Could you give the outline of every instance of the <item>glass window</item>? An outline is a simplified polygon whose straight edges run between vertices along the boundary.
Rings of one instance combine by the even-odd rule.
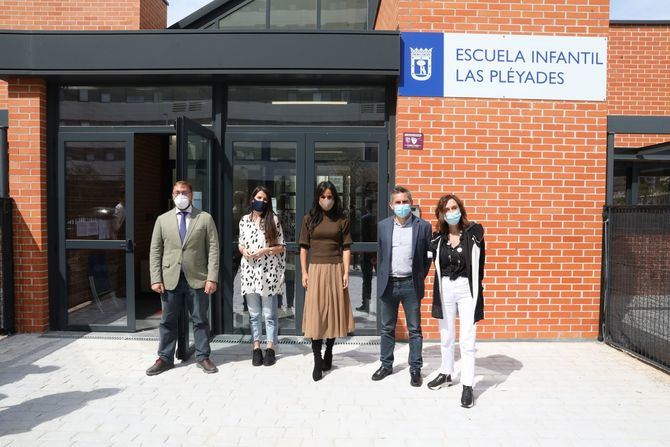
[[[241,258],[237,245],[239,234],[239,222],[242,216],[250,212],[249,203],[250,195],[255,187],[261,185],[267,187],[272,195],[272,205],[279,218],[286,243],[295,242],[296,202],[296,178],[297,143],[292,141],[269,141],[243,142],[235,141],[233,145],[233,245],[232,250],[234,283],[233,290],[234,332],[242,332],[248,330],[249,326],[247,306],[241,291],[239,269]],[[278,297],[280,310],[279,314],[280,330],[295,330],[295,319],[294,306],[296,265],[300,265],[296,254],[286,251],[285,287]]]
[[[72,249],[66,251],[68,303],[68,324],[72,326],[97,324],[115,326],[127,326],[125,252],[109,250]]]
[[[658,166],[651,168],[641,168],[639,174],[639,190],[638,205],[670,205],[670,166]]]
[[[67,142],[65,146],[66,192],[66,239],[122,240],[126,239],[125,234],[125,142]]]
[[[315,142],[315,159],[317,183],[326,180],[332,181],[341,197],[344,209],[348,211],[352,238],[356,242],[376,242],[378,183],[378,159],[379,145],[375,143],[351,142]]]
[[[203,125],[212,125],[212,88],[208,86],[176,86],[154,87],[128,86],[68,86],[60,88],[60,102],[59,106],[60,126],[172,126],[178,116],[186,116]]]
[[[335,125],[358,126],[383,126],[385,122],[385,87],[370,86],[366,87],[295,87],[273,86],[231,86],[229,90],[228,115],[228,124],[233,125]]]
[[[210,189],[209,185],[211,172],[210,171],[210,160],[212,143],[210,139],[194,132],[188,131],[186,162],[186,179],[192,184],[193,190],[193,203],[196,208],[211,211],[209,193]]]
[[[316,0],[272,0],[270,3],[270,28],[275,29],[316,29]]]
[[[266,29],[266,0],[252,0],[243,6],[220,19],[218,22],[219,29]]]
[[[376,283],[376,262],[377,252],[357,252],[352,254],[350,269],[349,295],[354,314],[356,329],[376,329],[377,300]]]
[[[367,29],[367,12],[368,0],[321,0],[321,29],[342,30],[362,30]]]

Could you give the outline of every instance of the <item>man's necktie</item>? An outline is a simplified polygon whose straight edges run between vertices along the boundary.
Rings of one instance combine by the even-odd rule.
[[[188,213],[184,211],[182,211],[178,213],[181,217],[179,224],[179,234],[182,244],[184,240],[186,235],[186,217]]]

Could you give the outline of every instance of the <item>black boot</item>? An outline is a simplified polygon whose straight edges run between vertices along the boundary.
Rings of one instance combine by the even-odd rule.
[[[357,311],[361,311],[364,312],[369,313],[369,303],[370,303],[369,299],[363,299],[362,301],[362,305],[356,308]]]
[[[470,386],[465,386],[464,384],[461,399],[461,406],[465,408],[471,408],[474,404],[473,388]]]
[[[312,375],[313,380],[317,381],[321,380],[322,376],[323,360],[321,355],[321,351],[323,343],[323,340],[321,339],[316,340],[312,339],[312,349],[314,357],[314,367]]]
[[[334,343],[336,338],[326,338],[326,349],[323,358],[322,371],[329,371],[332,367],[332,360],[333,356],[332,352]]]

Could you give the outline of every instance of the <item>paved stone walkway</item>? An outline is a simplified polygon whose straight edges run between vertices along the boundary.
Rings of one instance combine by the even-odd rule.
[[[476,406],[470,410],[459,407],[461,384],[437,391],[409,386],[406,343],[397,345],[395,373],[379,383],[369,380],[378,365],[378,346],[363,338],[346,339],[335,347],[335,368],[316,384],[311,379],[311,350],[290,337],[280,347],[278,362],[274,367],[251,367],[249,343],[213,342],[213,358],[221,372],[207,376],[190,361],[157,377],[147,377],[143,371],[154,362],[157,342],[151,336],[50,333],[46,335],[17,335],[0,340],[0,446],[161,446],[168,445],[255,446],[561,446],[670,446],[670,376],[606,345],[593,342],[489,342],[479,343],[475,386]],[[437,343],[424,344],[424,382],[434,377],[440,355]]]

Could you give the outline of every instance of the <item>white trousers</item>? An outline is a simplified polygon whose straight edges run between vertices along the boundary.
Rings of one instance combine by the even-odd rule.
[[[475,302],[470,292],[468,279],[463,277],[451,280],[447,277],[442,277],[442,297],[443,319],[439,320],[439,324],[441,344],[441,364],[440,373],[448,375],[454,373],[454,361],[456,329],[455,325],[457,311],[459,316],[460,324],[459,342],[461,357],[461,384],[468,386],[473,386],[475,369],[475,353],[476,325],[474,321]]]

